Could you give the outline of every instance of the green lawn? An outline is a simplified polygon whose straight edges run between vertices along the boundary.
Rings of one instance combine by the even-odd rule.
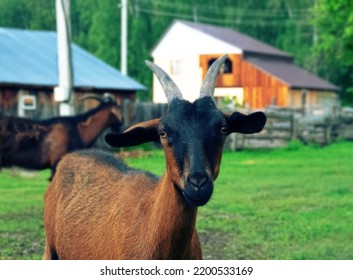
[[[224,152],[220,175],[216,182],[214,195],[210,202],[199,210],[197,227],[203,244],[204,257],[210,259],[353,259],[353,143],[342,142],[323,148],[301,146],[294,143],[287,148],[267,151]],[[43,195],[48,183],[49,171],[43,171],[33,178],[21,177],[12,174],[7,170],[0,172],[0,259],[41,259],[44,241],[42,215]],[[162,151],[155,151],[136,158],[129,158],[125,160],[135,167],[146,168],[158,174],[162,174],[164,170],[164,157]]]
[[[36,259],[40,258],[43,250],[43,241],[44,237],[42,216],[43,208],[43,194],[47,186],[47,179],[50,173],[46,171],[40,173],[34,177],[22,177],[18,175],[10,173],[9,170],[3,170],[0,174],[0,259]]]

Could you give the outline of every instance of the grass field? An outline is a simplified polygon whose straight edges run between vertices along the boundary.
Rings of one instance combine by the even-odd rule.
[[[203,244],[204,257],[210,259],[353,259],[353,143],[341,142],[324,148],[308,147],[293,143],[285,149],[265,151],[224,152],[220,176],[216,182],[214,195],[210,202],[199,210],[197,227]],[[22,177],[12,174],[8,169],[0,172],[0,259],[40,259],[43,251],[44,238],[42,217],[43,195],[47,186],[48,171],[44,171],[32,178]],[[138,157],[125,159],[133,166],[148,169],[160,175],[164,172],[164,157],[161,151],[152,151]]]

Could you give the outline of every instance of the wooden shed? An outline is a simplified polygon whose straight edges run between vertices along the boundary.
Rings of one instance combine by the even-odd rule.
[[[54,89],[58,84],[57,49],[57,39],[56,32],[44,31],[23,30],[10,28],[0,28],[0,114],[19,116],[41,119],[57,116],[59,112],[58,104],[54,100]],[[137,90],[145,90],[144,86],[131,78],[122,74],[116,69],[97,58],[73,43],[72,48],[74,88],[74,97],[76,112],[81,112],[97,105],[94,101],[81,102],[79,99],[85,94],[90,93],[102,94],[107,93],[113,94],[118,102],[124,99],[135,100]]]
[[[282,107],[300,108],[304,106],[320,106],[332,104],[336,104],[338,100],[338,87],[303,69],[294,64],[294,57],[287,53],[255,39],[231,29],[204,24],[177,20],[168,29],[152,51],[153,60],[166,70],[180,87],[186,98],[191,101],[197,98],[203,77],[214,60],[226,53],[229,58],[225,63],[218,78],[215,91],[215,96],[220,99],[226,97],[243,106],[247,106],[253,109],[262,109],[270,105],[276,105]],[[161,87],[155,78],[154,83],[154,102],[165,102]]]

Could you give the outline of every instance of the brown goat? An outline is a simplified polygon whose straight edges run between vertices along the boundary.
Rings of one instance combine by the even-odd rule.
[[[50,168],[53,176],[57,164],[64,154],[76,150],[90,147],[97,139],[104,129],[110,127],[117,129],[122,125],[122,119],[120,109],[112,98],[108,95],[102,97],[95,95],[87,95],[86,98],[94,98],[100,102],[99,106],[85,113],[75,116],[61,117],[57,117],[45,120],[36,120],[4,116],[0,117],[0,167],[16,166],[38,170]]]
[[[107,134],[106,139],[107,143],[116,147],[130,146],[152,141],[160,142],[164,148],[166,159],[166,173],[160,178],[148,172],[131,169],[120,160],[107,153],[94,150],[76,152],[66,155],[59,164],[56,174],[45,195],[44,217],[46,236],[44,259],[201,259],[202,255],[200,242],[195,228],[197,209],[208,202],[213,192],[213,183],[219,172],[223,145],[227,135],[233,132],[254,133],[261,131],[266,121],[265,115],[261,112],[245,115],[239,113],[225,114],[218,110],[213,100],[214,87],[217,74],[227,56],[223,56],[213,63],[208,72],[202,85],[200,97],[193,103],[183,100],[181,93],[169,76],[157,66],[149,62],[147,64],[159,78],[167,97],[169,105],[167,114],[161,118],[137,124],[120,134]]]

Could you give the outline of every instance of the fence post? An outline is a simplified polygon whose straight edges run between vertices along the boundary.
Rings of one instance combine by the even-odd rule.
[[[332,140],[331,134],[332,130],[332,122],[330,118],[327,121],[327,122],[325,126],[325,138],[324,140],[326,145],[330,144]]]
[[[296,120],[294,112],[293,112],[290,118],[291,126],[291,140],[294,140],[298,138],[298,124]]]

